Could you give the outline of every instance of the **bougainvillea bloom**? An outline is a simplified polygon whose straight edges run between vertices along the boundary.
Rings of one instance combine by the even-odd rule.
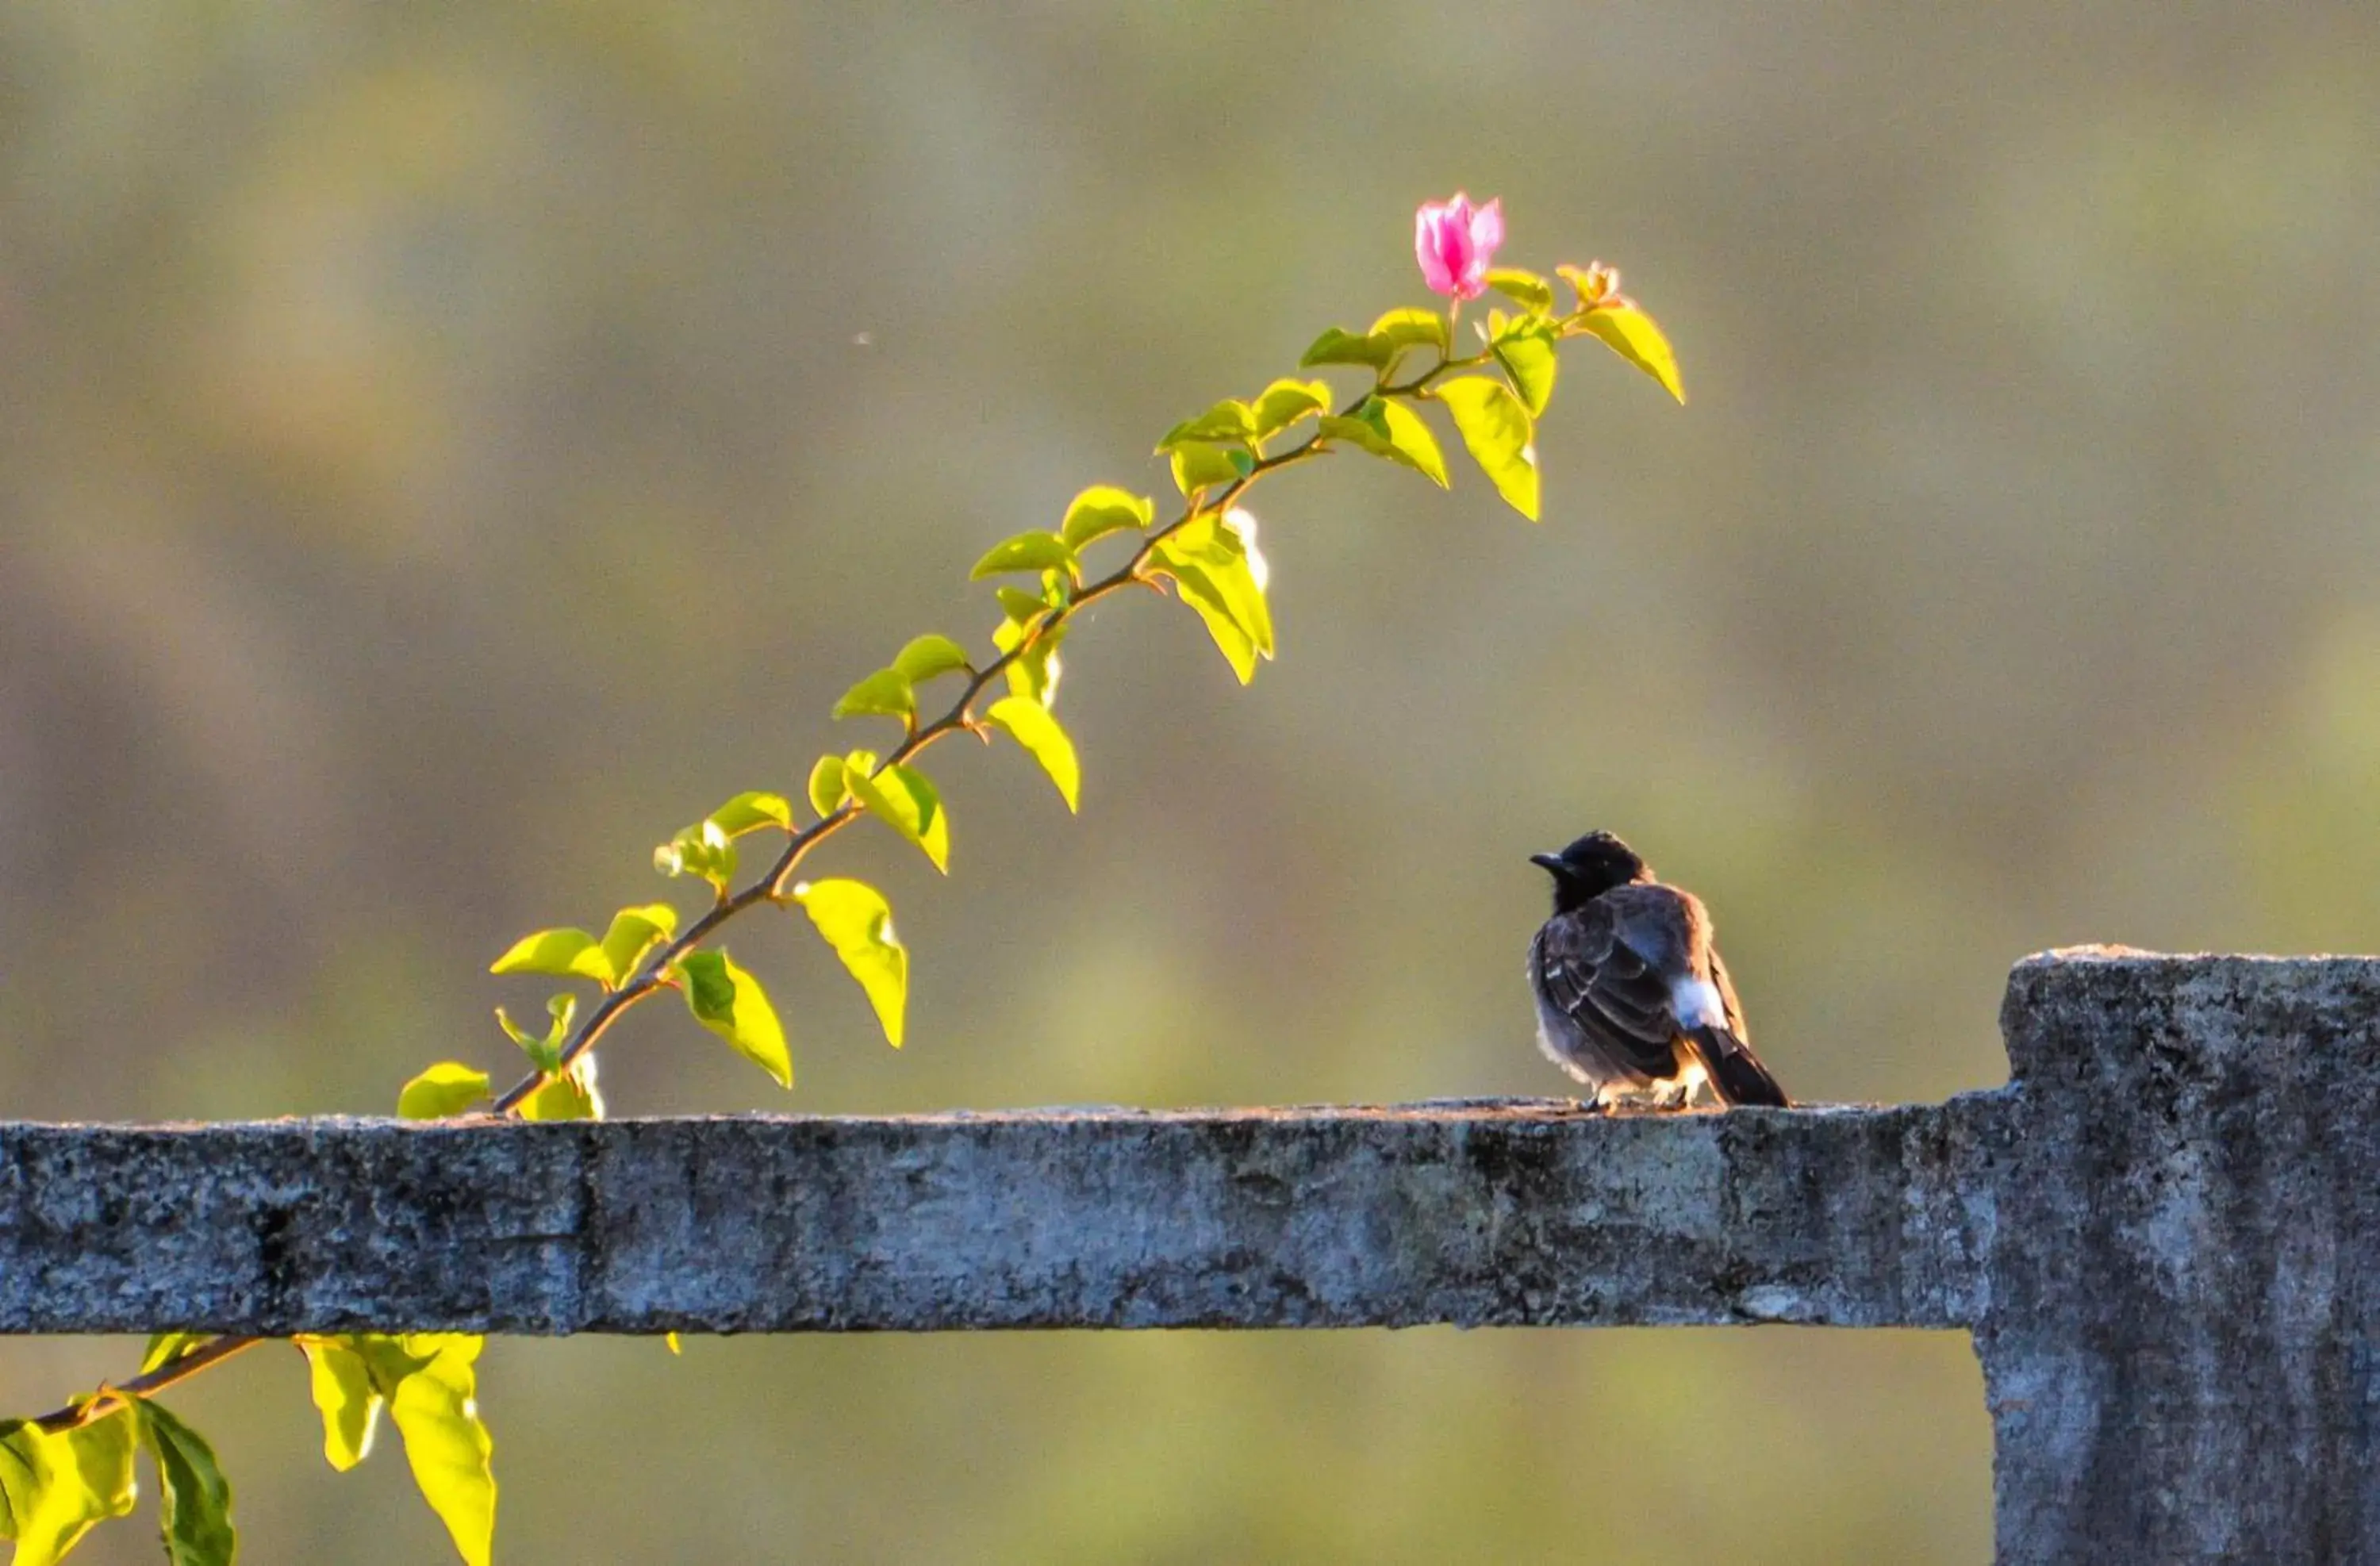
[[[1494,253],[1505,237],[1500,198],[1475,209],[1464,193],[1460,192],[1444,203],[1426,202],[1417,210],[1415,252],[1427,284],[1433,291],[1463,300],[1478,297],[1485,290],[1485,276]]]

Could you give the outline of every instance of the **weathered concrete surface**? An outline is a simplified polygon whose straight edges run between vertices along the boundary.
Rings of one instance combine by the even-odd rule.
[[[1975,1334],[1996,1426],[1998,1548],[2002,1561],[2380,1562],[2380,1383],[2374,1367],[2380,1326],[2380,960],[2174,957],[2074,952],[2028,961],[2013,972],[2003,1016],[2017,1087],[1997,1166],[1976,1171],[1998,1189],[1985,1309]]]
[[[179,1326],[260,1334],[364,1328],[526,1332],[1111,1327],[1720,1323],[1754,1320],[1948,1326],[1976,1316],[1978,1244],[1990,1214],[1960,1187],[1975,1134],[1969,1116],[1939,1107],[1597,1118],[1556,1102],[1155,1114],[1105,1110],[891,1119],[747,1118],[552,1124],[311,1121],[183,1127],[0,1126],[0,1329],[19,1332],[134,1330]]]

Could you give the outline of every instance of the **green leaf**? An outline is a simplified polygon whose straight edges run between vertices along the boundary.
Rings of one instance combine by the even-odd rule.
[[[182,1357],[213,1339],[217,1334],[204,1331],[166,1331],[154,1334],[148,1341],[138,1374],[144,1375]]]
[[[1325,411],[1331,406],[1330,388],[1323,382],[1283,379],[1272,382],[1257,398],[1253,408],[1257,438],[1269,438],[1310,414]]]
[[[1549,323],[1524,319],[1496,335],[1490,346],[1531,418],[1541,417],[1552,395],[1558,365],[1555,331]]]
[[[397,1115],[407,1120],[434,1120],[456,1114],[487,1097],[492,1081],[488,1074],[451,1061],[434,1064],[406,1083],[398,1099]]]
[[[793,1078],[789,1051],[782,1026],[760,983],[722,951],[696,951],[681,958],[677,965],[689,1008],[695,1017],[789,1090]]]
[[[1404,308],[1388,311],[1374,322],[1369,334],[1372,339],[1387,341],[1395,350],[1423,345],[1433,346],[1443,356],[1449,352],[1449,326],[1447,317],[1436,310],[1417,308]]]
[[[1248,476],[1254,469],[1254,456],[1244,447],[1186,442],[1172,449],[1172,468],[1177,487],[1185,497],[1206,488],[1231,484]]]
[[[1156,454],[1162,455],[1187,442],[1248,441],[1256,438],[1257,422],[1250,406],[1235,399],[1225,399],[1215,404],[1200,415],[1175,424],[1157,444]]]
[[[1236,510],[1224,518],[1208,514],[1173,532],[1152,553],[1152,570],[1173,578],[1179,596],[1199,614],[1208,632],[1244,685],[1252,681],[1257,661],[1273,655],[1273,634],[1261,576],[1261,558],[1249,542],[1254,522]]]
[[[1007,664],[1004,673],[1012,693],[1036,701],[1046,707],[1052,704],[1063,667],[1058,652],[1068,628],[1062,625],[1042,631],[1035,642]],[[1015,649],[1022,640],[1022,629],[1011,621],[995,630],[994,642],[1003,653]]]
[[[128,1411],[120,1411],[71,1429],[53,1434],[29,1419],[0,1424],[0,1489],[17,1544],[13,1566],[55,1566],[97,1522],[129,1513],[136,1499],[133,1470],[134,1426]]]
[[[1031,531],[1014,536],[992,548],[972,568],[969,578],[977,580],[1006,573],[1062,570],[1078,583],[1082,577],[1081,564],[1071,545],[1057,532]]]
[[[1397,400],[1368,396],[1353,416],[1325,416],[1319,422],[1323,435],[1346,441],[1372,454],[1390,459],[1424,474],[1444,489],[1449,482],[1442,452],[1425,421]]]
[[[1534,522],[1539,516],[1539,483],[1533,439],[1534,426],[1526,408],[1507,386],[1484,377],[1471,376],[1439,383],[1434,395],[1447,406],[1470,453],[1509,504]]]
[[[949,832],[946,812],[942,809],[937,791],[923,772],[912,767],[895,763],[883,766],[872,778],[857,768],[846,766],[846,782],[854,795],[868,811],[882,819],[923,851],[940,871],[947,873]]]
[[[1597,307],[1579,319],[1579,328],[1599,338],[1622,358],[1658,382],[1682,406],[1685,401],[1675,355],[1666,337],[1651,316],[1623,297]]]
[[[908,953],[894,934],[889,904],[873,887],[855,880],[830,880],[795,886],[794,895],[870,1002],[889,1042],[896,1049],[903,1044]]]
[[[160,1529],[171,1566],[230,1566],[236,1558],[237,1541],[231,1516],[232,1493],[209,1443],[159,1402],[140,1399],[135,1402],[141,1443],[149,1450],[158,1473]]]
[[[613,977],[600,945],[590,933],[575,928],[545,929],[522,938],[491,965],[491,974],[533,973],[559,977],[581,977],[610,984]]]
[[[915,717],[917,707],[914,689],[909,679],[894,668],[884,668],[867,676],[844,693],[832,709],[831,716],[836,720],[856,715],[884,715],[908,720]]]
[[[1300,361],[1302,367],[1330,365],[1358,365],[1378,370],[1385,368],[1397,352],[1397,345],[1384,338],[1353,334],[1334,327],[1324,332],[1305,351]]]
[[[309,1362],[311,1397],[323,1419],[325,1459],[335,1471],[347,1472],[370,1453],[383,1397],[373,1386],[368,1364],[347,1338],[300,1335],[296,1341]]]
[[[419,1368],[397,1380],[388,1393],[389,1412],[404,1440],[407,1461],[419,1492],[441,1520],[467,1566],[489,1566],[497,1490],[491,1465],[492,1440],[476,1408],[476,1360],[484,1340],[468,1334],[418,1334],[405,1339],[405,1352],[423,1360]]]
[[[945,674],[965,671],[970,667],[965,649],[953,638],[936,634],[926,634],[914,638],[905,645],[893,661],[892,668],[914,686]]]
[[[731,838],[765,827],[773,826],[785,831],[793,831],[793,810],[790,803],[783,795],[767,792],[749,791],[736,795],[710,813],[707,819],[716,824]]]
[[[831,815],[841,807],[845,795],[843,758],[836,756],[824,756],[820,759],[809,774],[807,786],[808,797],[813,808],[821,819]]]
[[[1001,586],[994,590],[1009,622],[1021,628],[1040,619],[1056,607],[1047,598],[1014,587]]]
[[[577,997],[566,993],[549,998],[549,1029],[542,1038],[529,1034],[514,1023],[504,1007],[495,1008],[495,1016],[502,1027],[540,1072],[558,1071],[561,1050],[576,1021]]]
[[[669,904],[657,903],[620,909],[614,916],[601,944],[614,986],[628,980],[654,947],[675,935],[678,912]]]
[[[1095,540],[1111,532],[1146,529],[1153,523],[1155,513],[1153,501],[1113,486],[1097,485],[1083,490],[1070,502],[1060,529],[1062,541],[1077,552]]]
[[[737,852],[731,837],[713,821],[707,819],[681,831],[668,843],[656,848],[653,854],[655,868],[668,876],[692,875],[710,881],[722,897],[737,866]]]
[[[1046,707],[1031,698],[1012,695],[994,703],[986,713],[987,721],[1006,732],[1038,761],[1058,789],[1071,812],[1078,809],[1080,777],[1078,759],[1070,738]]]
[[[598,1086],[595,1056],[591,1050],[581,1054],[566,1069],[552,1073],[517,1107],[520,1117],[529,1121],[603,1120],[605,1107]]]
[[[1487,272],[1485,279],[1488,285],[1535,315],[1542,316],[1551,314],[1554,305],[1554,294],[1550,284],[1541,275],[1522,269],[1494,268]]]

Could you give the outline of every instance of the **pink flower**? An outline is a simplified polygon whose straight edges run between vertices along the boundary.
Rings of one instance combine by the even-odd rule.
[[[1465,194],[1460,192],[1445,203],[1423,203],[1416,214],[1415,252],[1427,286],[1436,292],[1463,300],[1478,297],[1485,290],[1485,275],[1494,253],[1505,238],[1500,198],[1475,209]]]

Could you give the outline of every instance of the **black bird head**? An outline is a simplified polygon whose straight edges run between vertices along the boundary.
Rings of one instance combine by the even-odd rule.
[[[1559,854],[1532,855],[1532,862],[1548,870],[1554,879],[1554,903],[1557,913],[1575,908],[1615,887],[1653,878],[1643,858],[1613,834],[1597,831],[1576,840]]]

